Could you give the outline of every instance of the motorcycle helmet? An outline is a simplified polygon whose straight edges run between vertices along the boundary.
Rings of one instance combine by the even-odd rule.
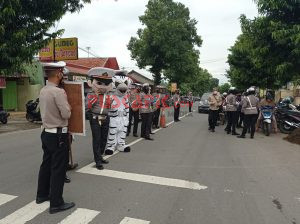
[[[250,95],[254,95],[256,92],[254,87],[249,87],[251,88],[247,89],[247,94]]]
[[[234,87],[230,87],[229,90],[229,94],[236,94],[236,88]]]
[[[273,100],[273,95],[269,92],[267,92],[266,95],[266,100],[271,100],[269,101]]]
[[[281,103],[286,104],[288,105],[293,103],[294,102],[294,98],[290,96],[291,97],[287,97],[283,99]]]

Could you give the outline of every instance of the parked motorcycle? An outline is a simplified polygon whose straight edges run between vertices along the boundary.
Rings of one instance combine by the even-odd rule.
[[[40,121],[41,121],[41,117],[40,112],[41,111],[37,110],[39,103],[39,99],[38,97],[35,101],[31,100],[26,103],[26,118],[29,122]]]
[[[5,111],[1,108],[0,109],[0,119],[1,123],[6,124],[8,120],[8,117],[11,115],[9,113]]]
[[[293,131],[298,128],[300,128],[300,112],[295,106],[291,104],[291,102],[286,101],[282,103],[280,103],[276,110],[276,117],[279,128],[281,132],[285,134],[289,134]]]
[[[261,108],[262,120],[262,129],[265,135],[268,136],[270,135],[272,128],[272,123],[273,111],[273,107],[271,106],[265,106]]]

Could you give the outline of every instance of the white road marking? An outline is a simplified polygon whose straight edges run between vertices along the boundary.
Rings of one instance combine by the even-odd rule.
[[[109,177],[127,180],[140,182],[153,184],[173,187],[190,189],[195,190],[202,190],[207,189],[207,186],[203,186],[198,183],[184,180],[167,178],[163,177],[154,176],[138,174],[134,173],[128,173],[119,171],[109,170],[106,169],[101,171],[96,169],[91,166],[87,166],[83,168],[82,168],[76,172],[95,175]]]
[[[16,198],[18,197],[16,196],[15,196],[4,194],[0,194],[0,206]]]
[[[144,138],[140,138],[128,144],[128,146],[131,146],[143,140],[144,140]],[[120,152],[116,150],[114,153],[115,154],[109,155],[104,156],[104,158],[105,160],[109,158],[114,156]],[[175,122],[173,121],[172,121],[168,123],[167,122],[166,127],[167,127]],[[153,132],[155,133],[163,129],[164,128],[160,128],[154,131]],[[188,113],[183,116],[179,118],[183,118],[189,114],[190,113]],[[87,165],[90,166],[94,163]]]
[[[122,224],[148,224],[151,222],[149,221],[142,220],[138,219],[135,219],[127,217],[126,217],[119,223]]]
[[[140,138],[128,144],[128,146],[131,146],[143,140],[143,138]]]
[[[78,208],[70,215],[60,222],[57,224],[87,224],[93,220],[100,212],[92,210],[80,208]]]
[[[31,220],[49,208],[49,202],[46,202],[38,205],[35,201],[34,201],[30,203],[16,211],[11,214],[0,220],[0,224],[25,224],[26,222]]]

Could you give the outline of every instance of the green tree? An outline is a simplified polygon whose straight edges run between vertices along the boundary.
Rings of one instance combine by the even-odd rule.
[[[189,76],[188,80],[180,85],[180,89],[183,95],[186,95],[191,91],[195,97],[196,95],[201,96],[202,96],[202,94],[206,92],[210,92],[212,87],[212,83],[216,84],[216,81],[208,71],[204,69],[200,68],[198,68],[197,72]]]
[[[189,9],[182,4],[173,2],[173,0],[149,0],[145,14],[139,18],[144,27],[143,29],[139,29],[137,33],[138,37],[132,37],[129,42],[128,48],[131,52],[131,58],[137,61],[137,65],[141,68],[149,67],[154,76],[155,84],[159,84],[161,80],[162,74],[172,82],[174,81],[180,84],[186,81],[187,77],[197,72],[199,61],[199,51],[195,49],[195,46],[201,47],[202,43],[201,37],[197,35],[197,31],[196,26],[197,22],[195,19],[191,19]]]
[[[221,85],[220,84],[219,88],[218,88],[220,93],[222,93],[227,92],[228,94],[229,88],[232,86],[228,83],[225,83]]]
[[[229,49],[230,53],[228,56],[228,62],[231,68],[227,71],[231,84],[239,89],[245,89],[250,87],[248,86],[255,86],[264,87],[276,81],[272,78],[276,78],[272,74],[268,75],[264,73],[262,68],[258,69],[255,65],[254,61],[255,59],[255,55],[253,50],[253,46],[251,41],[245,34],[241,34],[238,38],[234,46]],[[272,79],[272,82],[269,81]]]
[[[45,36],[49,30],[65,13],[69,12],[73,13],[81,9],[84,2],[90,2],[90,0],[42,0],[36,0],[32,1],[26,0],[0,0],[0,72],[3,73],[13,72],[21,68],[23,63],[30,62],[32,61],[34,55],[43,47],[48,43],[51,38],[54,38],[63,32],[63,30],[59,30],[56,32],[50,33],[47,38]]]
[[[208,89],[213,90],[211,89],[215,88],[219,86],[219,79],[215,78],[211,78],[209,83],[209,87],[211,87]]]
[[[241,19],[242,35],[231,49],[231,54],[228,61],[230,65],[230,69],[228,74],[233,84],[236,83],[243,85],[248,82],[250,86],[255,83],[257,86],[265,88],[278,88],[290,81],[299,79],[300,63],[300,2],[293,0],[256,0],[259,12],[259,16],[252,20],[248,19],[242,14]],[[243,55],[247,59],[242,59]],[[238,62],[239,58],[243,61]]]

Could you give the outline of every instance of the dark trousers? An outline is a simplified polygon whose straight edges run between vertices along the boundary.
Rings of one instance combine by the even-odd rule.
[[[174,106],[174,121],[178,121],[179,119],[180,109],[180,105],[176,106]]]
[[[217,123],[217,120],[219,112],[218,110],[210,110],[209,113],[209,125],[211,130],[215,130],[215,127]]]
[[[255,128],[257,119],[257,114],[252,114],[250,115],[244,115],[244,125],[243,129],[242,136],[245,136],[248,130],[249,129],[250,129],[251,137],[254,137],[255,132]]]
[[[132,108],[130,108],[129,113],[129,124],[127,129],[127,133],[130,134],[131,130],[132,123],[132,119],[134,120],[133,129],[133,134],[137,134],[138,125],[139,121],[139,111],[133,111]]]
[[[92,134],[92,141],[94,157],[94,160],[96,164],[96,166],[102,164],[103,157],[102,156],[104,153],[107,141],[107,139],[109,128],[109,117],[107,117],[107,119],[101,123],[101,126],[99,123],[98,119],[90,119],[90,123]]]
[[[189,100],[189,112],[192,112],[192,108],[193,102],[190,102]]]
[[[240,112],[239,112],[239,118],[238,123],[238,127],[241,127],[244,122],[244,113]]]
[[[160,109],[159,107],[157,110],[153,112],[153,126],[158,127],[159,123]]]
[[[151,131],[154,117],[154,112],[149,113],[151,114],[150,117],[150,122],[149,120],[150,123],[151,124],[147,126],[149,130],[150,135],[152,131]]]
[[[141,137],[144,137],[149,138],[150,136],[152,120],[152,113],[141,113],[142,122],[141,129]]]
[[[231,132],[234,133],[236,132],[236,128],[238,116],[238,112],[236,111],[228,111],[227,114],[228,119],[228,123],[226,129],[229,134]]]
[[[41,137],[43,152],[43,160],[39,172],[38,184],[37,197],[46,197],[50,196],[50,207],[55,207],[59,206],[64,203],[63,196],[62,198],[63,193],[64,183],[69,156],[69,145],[68,134],[56,134],[52,133],[42,132]]]

